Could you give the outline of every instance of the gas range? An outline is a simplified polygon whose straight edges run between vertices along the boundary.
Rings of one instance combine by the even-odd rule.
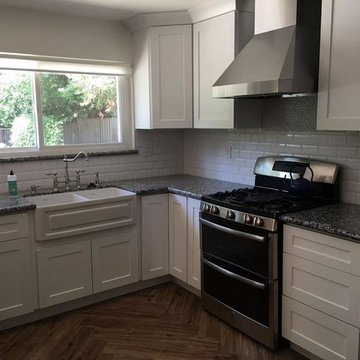
[[[313,197],[309,198],[295,197],[280,189],[276,190],[260,187],[244,188],[236,189],[232,191],[220,192],[210,195],[202,196],[201,212],[228,220],[271,231],[276,231],[278,224],[278,218],[283,214],[307,209],[332,203],[330,199],[317,198]]]
[[[282,214],[328,204],[336,201],[338,190],[337,182],[338,165],[307,159],[280,156],[258,158],[254,168],[255,186],[242,188],[227,192],[220,192],[202,197],[201,210],[199,218],[201,230],[201,253],[202,303],[204,308],[273,350],[277,348],[281,332],[279,313],[281,308],[281,300],[282,232],[279,226],[279,218]]]

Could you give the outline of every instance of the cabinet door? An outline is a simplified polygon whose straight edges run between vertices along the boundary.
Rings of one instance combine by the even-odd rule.
[[[187,216],[188,230],[187,234],[188,238],[188,275],[187,273],[188,284],[200,290],[201,289],[200,262],[200,230],[199,221],[200,201],[198,200],[189,198],[187,205]]]
[[[138,267],[137,234],[135,226],[130,226],[102,233],[92,240],[93,279],[93,291],[95,293],[126,285],[135,282],[139,280]]]
[[[320,60],[320,69],[318,103],[318,111],[317,126],[319,130],[360,130],[360,51],[359,40],[360,24],[359,20],[360,8],[360,2],[357,0],[327,0],[322,2],[322,14]]]
[[[146,196],[142,197],[141,216],[142,220],[141,231],[142,257],[142,279],[146,280],[169,274],[169,219],[169,202],[167,194],[162,194],[160,195]]]
[[[23,239],[15,240],[0,243],[0,320],[2,320],[34,311],[32,275],[29,241],[28,237]]]
[[[169,252],[170,270],[170,274],[179,279],[185,282],[187,281],[187,218],[186,214],[187,210],[187,198],[179,195],[169,194]]]
[[[39,304],[41,308],[61,303],[85,296],[90,295],[92,291],[91,254],[90,241],[75,241],[72,243],[57,245],[52,245],[48,247],[37,249],[37,261],[39,289]]]
[[[151,81],[150,92],[150,98],[152,101],[152,128],[192,128],[192,36],[191,25],[183,25],[181,26],[169,26],[155,27],[150,29],[150,77]]]
[[[235,56],[235,13],[231,12],[226,14],[194,24],[193,28],[194,58],[194,128],[233,128],[234,124],[234,101],[230,99],[214,99],[212,96],[212,86],[233,60]]]
[[[347,324],[301,303],[284,296],[283,295],[282,310],[282,333],[283,337],[320,358],[326,360],[358,360],[359,336],[359,329]]]

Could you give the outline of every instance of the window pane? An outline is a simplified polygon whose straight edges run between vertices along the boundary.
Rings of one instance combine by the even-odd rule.
[[[45,146],[55,146],[85,144],[115,143],[119,142],[119,118],[117,108],[117,76],[77,74],[52,73],[41,73],[40,77],[42,108],[42,115],[44,131],[44,142]]]
[[[31,147],[36,146],[35,137],[35,131],[33,111],[32,86],[31,73],[27,72],[0,70],[0,148]]]

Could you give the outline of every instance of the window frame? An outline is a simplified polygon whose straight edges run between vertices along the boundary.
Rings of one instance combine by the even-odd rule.
[[[87,75],[112,76],[116,77],[117,85],[117,109],[119,124],[119,143],[113,143],[77,144],[70,145],[50,146],[45,146],[44,141],[42,113],[40,77],[40,72],[66,73],[70,73],[70,71],[59,69],[55,71],[40,71],[0,68],[0,70],[22,71],[30,73],[32,92],[34,127],[36,145],[33,147],[24,147],[0,148],[0,159],[15,156],[23,155],[27,157],[53,155],[59,155],[67,153],[75,153],[81,150],[89,152],[105,152],[134,150],[134,127],[133,104],[133,89],[132,78],[130,74],[95,73],[75,71],[77,73]]]

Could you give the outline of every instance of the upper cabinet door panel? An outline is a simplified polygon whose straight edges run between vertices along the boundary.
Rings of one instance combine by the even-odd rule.
[[[234,104],[233,100],[227,99],[214,99],[212,96],[212,86],[233,60],[235,55],[235,13],[231,12],[220,16],[194,24],[194,128],[233,128],[234,124]]]
[[[318,129],[323,130],[360,130],[360,51],[359,40],[360,24],[359,20],[360,12],[360,2],[357,0],[324,0],[322,3],[322,21],[321,38],[320,61],[320,70],[318,104]]]
[[[150,44],[150,73],[152,86],[151,91],[153,119],[153,128],[188,128],[192,127],[192,32],[191,25],[186,25],[182,26],[177,26],[155,27],[151,29]]]

